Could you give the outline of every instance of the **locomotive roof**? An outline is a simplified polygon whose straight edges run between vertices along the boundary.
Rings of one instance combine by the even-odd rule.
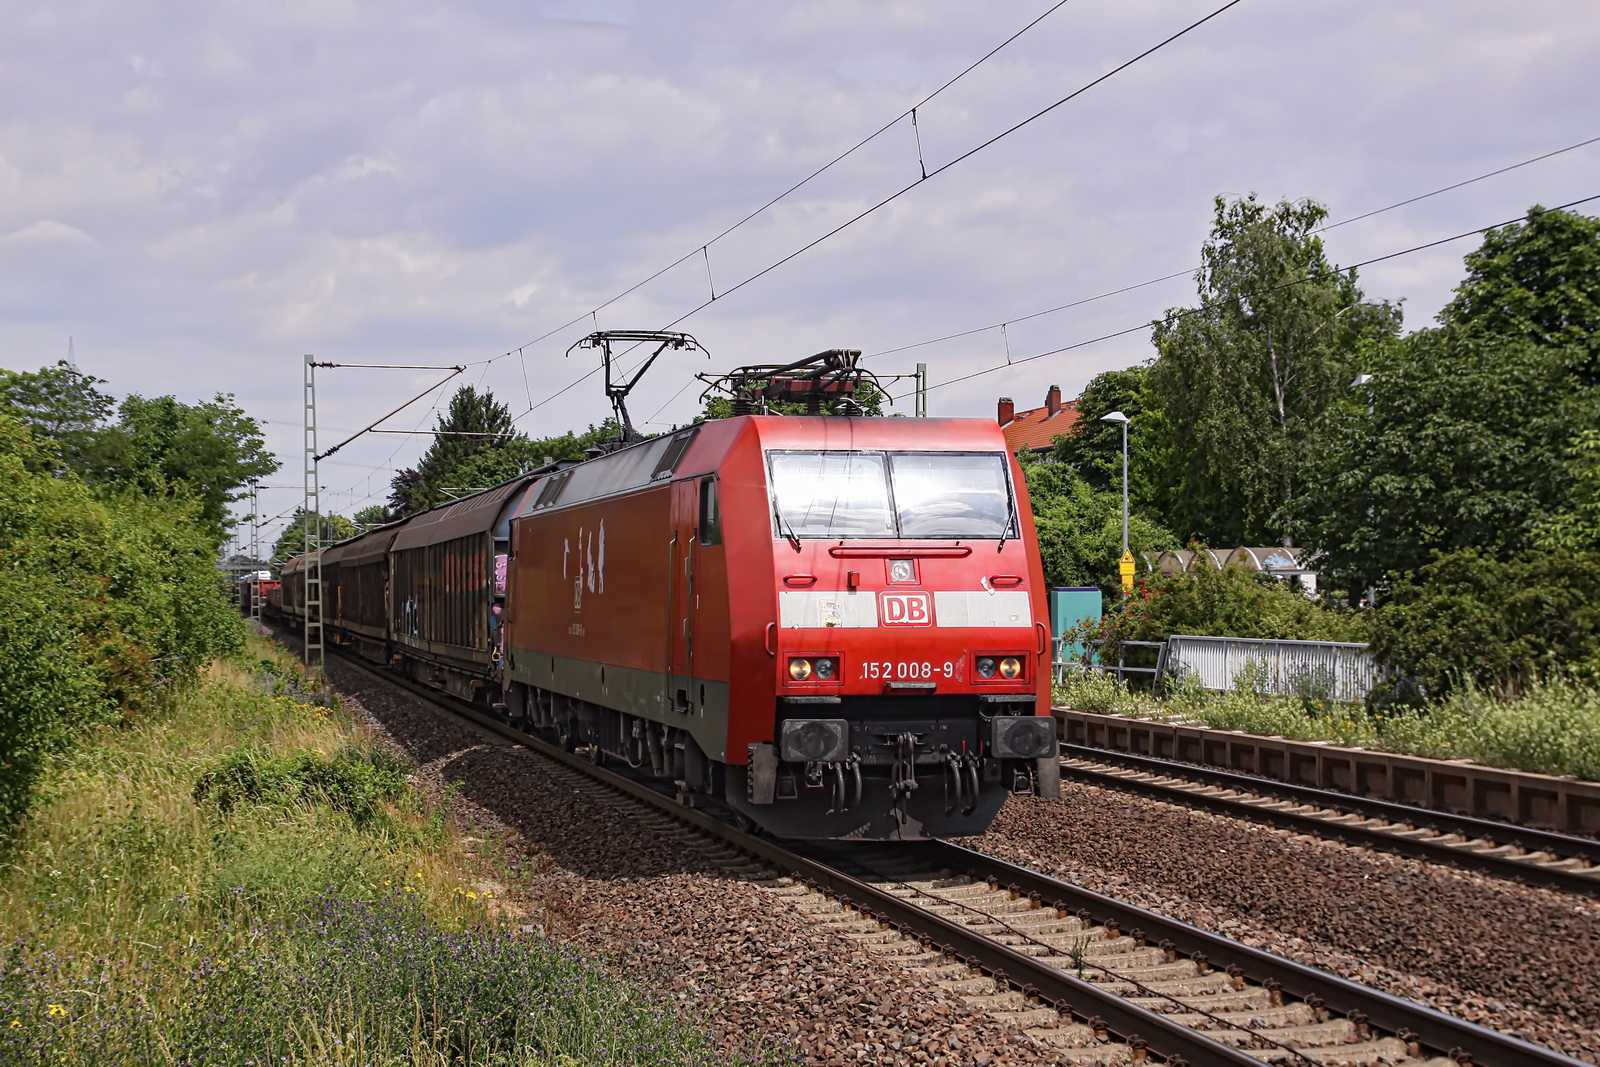
[[[747,416],[759,436],[763,448],[870,450],[883,449],[914,451],[1008,451],[1004,436],[995,420],[979,418],[932,418],[809,416]]]

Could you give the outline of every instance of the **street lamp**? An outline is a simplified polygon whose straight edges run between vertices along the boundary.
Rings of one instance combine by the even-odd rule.
[[[1351,388],[1371,387],[1376,380],[1373,374],[1361,373],[1351,383]],[[1374,430],[1371,424],[1375,417],[1374,398],[1372,388],[1367,391],[1369,423],[1368,434]],[[1367,592],[1367,603],[1369,608],[1376,607],[1376,585],[1370,585]],[[1367,511],[1369,525],[1373,522],[1374,508],[1370,502]]]
[[[1122,475],[1122,548],[1124,558],[1129,554],[1129,495],[1128,472],[1128,428],[1130,419],[1124,412],[1117,410],[1102,416],[1100,421],[1104,421],[1121,424],[1122,432],[1122,452],[1123,456]]]

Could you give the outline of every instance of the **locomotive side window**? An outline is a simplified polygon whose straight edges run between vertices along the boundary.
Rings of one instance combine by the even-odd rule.
[[[820,452],[774,452],[769,454],[771,481],[781,534],[810,537],[896,537],[893,510],[889,501],[885,459],[881,453],[832,451]]]
[[[999,453],[792,451],[768,453],[777,536],[841,538],[997,539],[1018,536],[1005,455]]]
[[[908,538],[994,538],[1015,536],[1010,495],[1003,456],[990,453],[895,453],[890,456],[892,479],[900,536]]]
[[[721,544],[720,511],[716,479],[709,477],[702,479],[700,486],[699,531],[699,542],[703,545]]]

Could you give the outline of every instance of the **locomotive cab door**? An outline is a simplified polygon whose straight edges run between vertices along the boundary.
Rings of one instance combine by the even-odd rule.
[[[698,507],[698,483],[694,480],[682,480],[671,484],[671,562],[668,580],[670,604],[668,702],[672,709],[681,713],[692,713],[694,654],[695,579],[698,540],[696,526]]]

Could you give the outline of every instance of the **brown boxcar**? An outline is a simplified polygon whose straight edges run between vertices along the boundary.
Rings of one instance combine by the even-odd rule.
[[[391,524],[327,548],[323,554],[324,597],[329,639],[353,649],[365,658],[378,662],[387,662],[389,654],[388,630],[389,550],[401,528],[400,524]]]
[[[536,477],[528,474],[416,516],[400,525],[389,548],[389,637],[404,671],[464,698],[499,703],[498,677],[501,658],[501,626],[509,536],[509,516]]]

